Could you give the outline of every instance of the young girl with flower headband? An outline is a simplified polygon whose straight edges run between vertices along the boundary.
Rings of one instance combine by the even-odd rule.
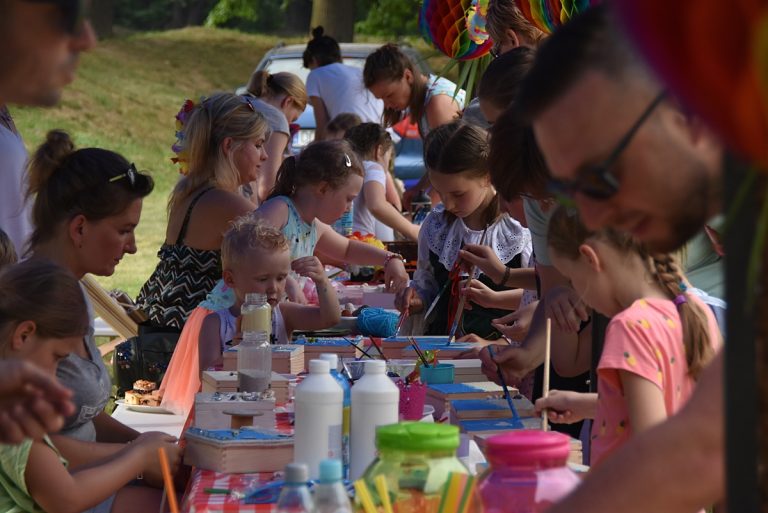
[[[19,444],[0,444],[0,510],[17,512],[68,511],[103,513],[137,511],[158,511],[162,497],[161,490],[143,486],[127,486],[141,474],[149,482],[162,485],[157,451],[162,448],[168,455],[173,471],[179,463],[181,454],[175,438],[163,433],[146,433],[135,439],[130,445],[72,440],[60,444],[63,438],[44,435],[37,439],[27,438]],[[18,264],[9,266],[0,273],[0,357],[28,361],[54,376],[60,362],[79,347],[89,331],[90,320],[86,301],[77,278],[66,269],[46,259],[32,258]]]
[[[688,285],[675,260],[668,254],[649,254],[628,236],[608,229],[598,232],[588,231],[576,215],[560,206],[550,219],[548,240],[551,258],[557,269],[567,278],[586,304],[602,314],[611,317],[605,336],[605,342],[597,369],[598,394],[583,394],[553,390],[548,397],[536,401],[537,411],[546,410],[551,421],[570,423],[586,418],[594,418],[591,440],[592,464],[598,464],[633,434],[647,429],[675,413],[689,397],[701,372],[720,344],[720,333],[713,313],[696,295],[688,292]],[[572,347],[552,347],[553,365],[570,365],[570,360],[589,359],[590,351]]]
[[[247,98],[228,93],[217,93],[197,104],[187,101],[177,117],[181,124],[175,149],[184,175],[175,186],[168,203],[168,222],[164,244],[158,253],[160,260],[154,272],[143,286],[137,299],[137,305],[147,313],[153,324],[181,329],[190,313],[206,296],[221,277],[220,247],[223,234],[232,220],[255,209],[255,205],[238,194],[238,188],[258,179],[262,165],[268,156],[264,144],[268,136],[268,125],[263,115],[256,111]]]
[[[428,167],[428,175],[433,187],[441,196],[443,204],[435,208],[425,220],[419,233],[418,266],[411,287],[398,294],[396,304],[401,311],[408,309],[413,314],[427,312],[435,301],[434,313],[424,319],[426,335],[447,335],[458,312],[459,298],[463,291],[462,265],[459,251],[466,244],[478,244],[491,247],[495,256],[508,267],[519,268],[527,263],[531,253],[530,233],[506,213],[502,213],[497,193],[491,184],[486,163],[488,149],[487,134],[480,128],[458,120],[432,131],[425,142],[425,155],[431,154],[433,141],[438,140],[442,146],[436,165]],[[458,332],[466,335],[473,334],[484,339],[496,339],[500,336],[491,322],[506,312],[474,304],[463,315]],[[496,291],[501,289],[484,274],[477,279]]]

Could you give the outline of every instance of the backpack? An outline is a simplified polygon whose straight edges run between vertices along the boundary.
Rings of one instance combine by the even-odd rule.
[[[155,382],[159,386],[168,367],[181,332],[175,328],[167,327],[161,328],[145,325],[139,325],[139,334],[117,345],[115,351],[113,366],[115,383],[117,387],[117,396],[121,397],[128,390],[132,390],[134,382],[138,380],[146,380]]]

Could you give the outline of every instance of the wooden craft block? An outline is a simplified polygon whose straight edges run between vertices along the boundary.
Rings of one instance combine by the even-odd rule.
[[[305,370],[304,351],[304,346],[295,344],[288,345],[276,345],[272,346],[272,371],[283,374],[299,374]]]
[[[238,392],[238,375],[236,371],[203,371],[202,376],[202,392],[206,392],[210,393],[214,392],[227,393]]]
[[[271,429],[275,427],[275,399],[261,399],[254,401],[247,401],[242,399],[242,395],[238,393],[209,393],[203,392],[195,395],[195,418],[192,426],[202,429],[228,429],[231,425],[231,416],[224,413],[226,411],[233,411],[253,413],[253,426]]]
[[[454,366],[454,383],[466,383],[481,382],[488,379],[483,373],[481,369],[481,360],[477,359],[454,359],[443,362]]]
[[[508,403],[505,399],[467,399],[463,400],[454,400],[450,401],[450,406],[451,412],[450,419],[452,423],[456,424],[460,421],[467,420],[494,419],[502,419],[510,417],[511,413]],[[513,396],[512,401],[518,413],[521,417],[530,417],[535,415],[535,409],[533,404],[523,395]]]
[[[435,414],[436,418],[440,418],[446,410],[450,409],[450,401],[464,399],[482,399],[499,398],[503,397],[503,388],[489,381],[484,382],[444,384],[434,385],[427,385],[426,404],[432,405],[435,409]],[[517,389],[509,388],[511,394],[518,395]]]
[[[226,349],[223,353],[223,370],[228,371],[237,371],[237,346]]]
[[[303,346],[304,350],[304,368],[309,368],[309,361],[313,359],[319,359],[321,354],[328,353],[337,354],[340,361],[346,358],[356,358],[363,355],[345,339],[332,337],[328,338],[312,338],[297,339],[294,344]],[[361,347],[364,339],[358,337],[354,339],[350,338],[355,344]]]
[[[276,432],[244,429],[236,431],[230,430],[203,430],[192,428],[185,433],[186,445],[183,462],[194,467],[228,473],[274,472],[283,470],[285,466],[293,461],[293,438]]]
[[[469,349],[477,347],[477,344],[464,342],[455,342],[448,344],[448,336],[417,336],[413,338],[421,351],[438,351],[438,361],[451,360],[457,358],[460,354]],[[409,341],[409,337],[390,337],[382,340],[382,347],[387,358],[416,358],[417,356]]]

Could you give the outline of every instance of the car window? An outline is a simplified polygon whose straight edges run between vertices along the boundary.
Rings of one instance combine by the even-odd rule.
[[[297,75],[305,83],[310,70],[303,67],[303,62],[300,56],[296,58],[289,58],[275,59],[271,60],[266,64],[266,68],[269,73],[274,74],[280,72],[289,72]],[[362,69],[365,63],[365,59],[359,58],[346,58],[342,61],[348,65]]]

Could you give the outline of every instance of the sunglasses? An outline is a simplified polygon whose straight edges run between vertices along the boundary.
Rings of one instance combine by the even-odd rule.
[[[113,183],[118,181],[124,178],[127,179],[131,187],[134,187],[136,183],[138,175],[139,174],[134,164],[135,163],[131,163],[128,168],[124,173],[111,177],[108,181],[108,183]]]
[[[599,164],[586,166],[578,172],[578,178],[571,180],[549,179],[547,186],[548,190],[557,198],[561,198],[565,201],[572,200],[576,193],[580,193],[592,199],[604,201],[609,199],[617,193],[620,187],[620,181],[611,170],[622,153],[630,143],[639,129],[666,96],[666,91],[661,91],[648,106],[603,162]]]
[[[53,4],[59,7],[61,14],[61,25],[63,30],[69,34],[76,35],[82,31],[84,23],[91,18],[91,14],[92,0],[24,0],[33,3],[44,3]]]

